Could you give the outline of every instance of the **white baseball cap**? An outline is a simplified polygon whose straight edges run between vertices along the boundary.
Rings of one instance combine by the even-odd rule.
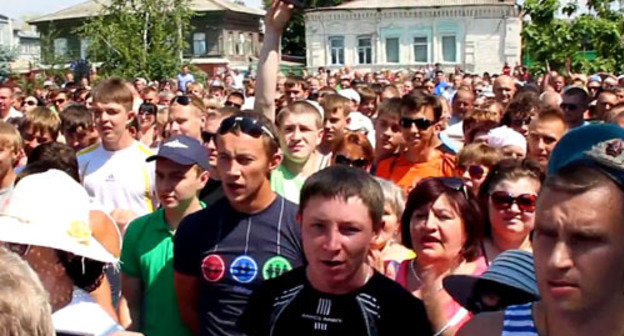
[[[353,89],[344,89],[338,91],[338,94],[348,99],[349,99],[359,105],[361,100],[360,97],[359,93]]]
[[[117,263],[117,259],[110,253],[93,237],[89,224],[89,197],[85,189],[68,175],[62,171],[53,169],[46,172],[27,176],[21,179],[0,211],[0,241],[12,243],[40,246],[65,251],[75,255],[107,263]]]

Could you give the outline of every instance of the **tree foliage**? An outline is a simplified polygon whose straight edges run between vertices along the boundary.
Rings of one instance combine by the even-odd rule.
[[[189,0],[111,0],[109,4],[104,6],[100,15],[94,17],[77,29],[77,33],[90,41],[89,58],[92,62],[102,62],[100,72],[106,76],[114,75],[129,79],[138,76],[154,79],[170,78],[178,72],[182,62],[182,55],[188,44],[186,38],[190,30],[190,20],[194,13],[189,6]]]
[[[17,57],[17,53],[16,49],[8,46],[4,46],[0,45],[0,83],[2,83],[9,78],[11,74],[10,63],[14,61]]]
[[[572,71],[585,73],[608,72],[624,72],[624,45],[622,38],[624,31],[624,20],[621,12],[612,9],[610,0],[589,0],[583,14],[579,13],[581,9],[577,2],[562,3],[557,0],[525,0],[523,7],[523,13],[527,19],[524,23],[522,34],[523,40],[523,52],[534,62],[530,66],[530,70],[535,73],[543,73],[549,64],[551,69],[560,71],[564,69],[567,60],[570,60]],[[585,53],[590,52],[595,52],[595,58],[590,60]],[[563,18],[554,15],[559,11],[564,14]]]
[[[305,26],[303,14],[303,10],[324,7],[328,7],[338,5],[344,2],[344,0],[305,0],[303,9],[295,12],[291,18],[289,25],[285,29],[282,38],[282,52],[287,55],[302,56],[306,56],[305,30]],[[269,8],[271,4],[272,0],[265,0],[265,7]]]

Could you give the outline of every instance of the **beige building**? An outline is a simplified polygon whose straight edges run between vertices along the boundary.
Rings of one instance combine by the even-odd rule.
[[[467,71],[475,73],[488,72],[500,73],[505,62],[512,66],[521,61],[521,34],[522,23],[519,11],[513,0],[353,0],[337,6],[310,10],[305,13],[307,67],[312,70],[322,66],[332,68],[348,65],[365,71],[387,69],[414,68],[439,62],[447,71],[459,65]]]

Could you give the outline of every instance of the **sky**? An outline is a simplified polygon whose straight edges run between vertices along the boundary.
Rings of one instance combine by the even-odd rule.
[[[54,12],[74,5],[85,1],[87,0],[0,0],[0,13],[11,18],[19,19],[25,17],[31,18],[37,16]],[[261,0],[244,0],[247,5],[255,7],[261,7]]]

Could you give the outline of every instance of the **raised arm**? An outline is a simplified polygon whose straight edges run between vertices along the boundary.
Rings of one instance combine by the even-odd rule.
[[[263,45],[260,54],[257,78],[254,110],[263,114],[273,121],[275,120],[275,102],[277,79],[281,57],[280,46],[281,35],[292,14],[293,6],[281,0],[274,0],[265,17],[265,35]]]

